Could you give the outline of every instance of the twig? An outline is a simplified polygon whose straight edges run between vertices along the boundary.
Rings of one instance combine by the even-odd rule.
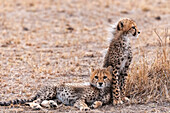
[[[162,45],[162,40],[158,33],[157,32],[155,28],[154,31],[157,36],[158,36],[159,40],[159,43],[161,47]]]
[[[166,86],[165,84],[164,86],[165,94],[167,99],[170,100],[167,87]]]

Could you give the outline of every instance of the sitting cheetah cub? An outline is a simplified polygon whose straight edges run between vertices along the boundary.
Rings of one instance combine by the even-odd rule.
[[[47,86],[38,91],[34,98],[26,100],[21,99],[21,100],[16,99],[16,100],[11,101],[7,102],[0,102],[0,105],[3,106],[8,106],[12,104],[27,104],[25,103],[30,102],[32,103],[27,103],[34,109],[43,109],[43,107],[57,107],[59,102],[65,105],[74,106],[80,109],[81,110],[88,110],[91,108],[96,108],[100,107],[104,104],[108,103],[109,102],[111,98],[111,94],[110,89],[112,80],[112,76],[111,72],[113,71],[111,66],[107,67],[109,68],[97,69],[91,69],[90,84],[89,86],[79,87],[69,86],[65,84],[63,84],[55,86]]]
[[[128,101],[129,100],[126,96],[125,98],[125,86],[126,82],[127,72],[128,69],[132,59],[132,55],[130,42],[130,38],[133,37],[137,37],[140,33],[138,30],[136,23],[132,19],[124,18],[126,19],[122,19],[115,24],[115,26],[112,26],[111,31],[111,41],[109,47],[105,56],[104,61],[103,67],[113,66],[113,74],[112,72],[113,79],[113,88],[112,92],[113,100],[113,104],[121,104],[123,103],[122,100],[124,101]]]

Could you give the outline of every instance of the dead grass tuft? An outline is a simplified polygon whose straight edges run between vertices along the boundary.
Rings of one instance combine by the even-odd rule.
[[[126,94],[131,98],[133,104],[134,103],[139,103],[158,102],[162,102],[166,101],[170,102],[169,93],[170,95],[170,60],[168,56],[169,52],[168,51],[169,47],[168,40],[168,30],[165,30],[165,34],[164,37],[161,38],[155,30],[156,35],[158,36],[159,42],[159,49],[157,50],[157,54],[153,60],[152,61],[148,61],[144,54],[142,60],[139,61],[139,63],[134,64],[133,68],[128,77],[127,86],[127,90]]]

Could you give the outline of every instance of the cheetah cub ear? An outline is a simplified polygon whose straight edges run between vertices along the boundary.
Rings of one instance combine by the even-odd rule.
[[[117,30],[119,31],[122,30],[124,25],[123,26],[123,22],[120,21],[117,26]]]
[[[110,73],[111,75],[113,73],[113,69],[112,66],[108,66],[110,67],[107,67],[107,69]]]
[[[89,69],[90,74],[92,74],[93,73],[95,69],[92,67],[90,68],[92,69]]]

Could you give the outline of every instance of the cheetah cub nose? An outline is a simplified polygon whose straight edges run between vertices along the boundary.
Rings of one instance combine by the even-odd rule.
[[[101,87],[103,83],[99,83],[100,88]]]

